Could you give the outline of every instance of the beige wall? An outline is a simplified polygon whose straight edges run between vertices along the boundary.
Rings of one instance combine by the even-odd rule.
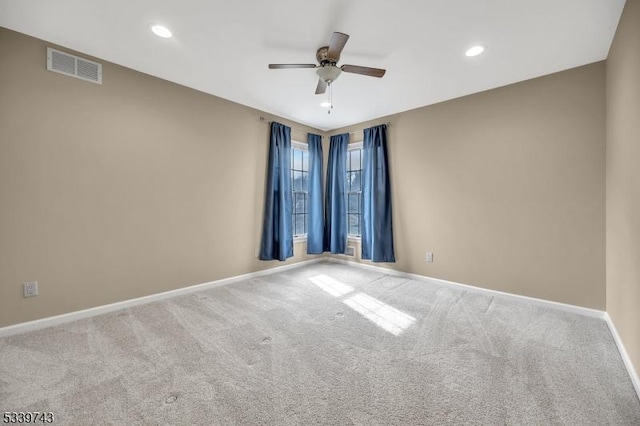
[[[627,0],[626,4],[607,62],[607,129],[606,162],[607,219],[606,226],[607,237],[606,250],[607,274],[607,310],[619,333],[636,371],[640,373],[640,168],[638,164],[640,160],[640,0]]]
[[[281,265],[277,262],[259,262],[255,256],[260,237],[265,168],[268,144],[268,125],[257,120],[264,113],[103,61],[103,85],[98,85],[46,71],[46,47],[51,44],[0,28],[0,303],[0,327],[21,322],[110,303]],[[22,297],[21,282],[38,280],[41,295],[27,299]],[[304,259],[304,244],[297,244],[293,262]],[[306,135],[293,133],[294,138],[306,140]],[[301,129],[301,125],[280,120]]]
[[[394,225],[397,264],[388,266],[404,271],[507,292],[598,309],[605,309],[605,161],[605,64],[601,62],[590,65],[368,122],[331,132],[335,134],[389,121],[389,150],[392,179]],[[434,263],[425,263],[426,251],[434,252]],[[351,140],[362,140],[362,132],[355,132]]]

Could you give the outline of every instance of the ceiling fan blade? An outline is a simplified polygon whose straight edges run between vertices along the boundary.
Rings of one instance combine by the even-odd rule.
[[[319,78],[317,87],[315,93],[316,94],[324,94],[327,88],[327,83],[320,79]]]
[[[331,37],[329,45],[328,50],[327,56],[337,62],[344,47],[349,38],[349,35],[342,33],[338,32],[334,32]]]
[[[315,64],[270,64],[268,65],[269,69],[285,69],[304,68],[315,68],[318,66]]]
[[[382,69],[366,67],[362,66],[350,65],[343,65],[341,68],[342,71],[350,73],[354,73],[363,75],[368,76],[380,78],[384,76],[387,70]]]

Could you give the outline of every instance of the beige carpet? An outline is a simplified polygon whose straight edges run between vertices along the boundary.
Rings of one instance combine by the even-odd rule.
[[[640,404],[607,327],[603,321],[521,303],[390,276],[344,265],[322,263],[26,334],[0,339],[0,411],[52,411],[58,424],[179,424],[183,425],[280,424],[507,424],[640,425]]]

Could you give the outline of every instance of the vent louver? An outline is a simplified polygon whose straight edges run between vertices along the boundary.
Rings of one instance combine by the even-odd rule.
[[[51,48],[47,48],[47,70],[63,74],[98,84],[102,84],[102,64],[101,64]]]

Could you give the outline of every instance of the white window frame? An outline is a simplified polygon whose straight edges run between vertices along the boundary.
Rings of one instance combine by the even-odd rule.
[[[347,223],[347,237],[348,241],[354,241],[358,242],[361,241],[361,235],[351,234],[348,233],[349,231],[348,220],[349,216],[348,210],[348,193],[345,188],[345,196],[347,199],[345,203],[347,206],[347,218],[346,216]],[[358,150],[363,150],[363,142],[356,142],[348,144],[347,151]],[[360,215],[360,225],[362,229],[362,212]],[[361,163],[362,161],[363,152],[361,152]],[[347,174],[349,169],[349,165],[347,165]],[[362,186],[360,193],[362,197]],[[362,178],[361,180],[361,186],[362,184]],[[345,180],[346,182],[346,175]]]
[[[293,149],[308,151],[308,144],[299,141],[291,140],[291,151],[292,157],[291,161],[290,172],[293,172]],[[291,218],[292,222],[292,229],[294,224],[295,198],[293,188],[293,178],[291,183],[292,197],[292,204],[294,204],[292,207],[292,214]],[[293,235],[294,242],[303,241],[307,241],[307,234],[297,235]],[[308,229],[308,202],[309,198],[308,191],[307,189],[307,224],[306,228]]]

